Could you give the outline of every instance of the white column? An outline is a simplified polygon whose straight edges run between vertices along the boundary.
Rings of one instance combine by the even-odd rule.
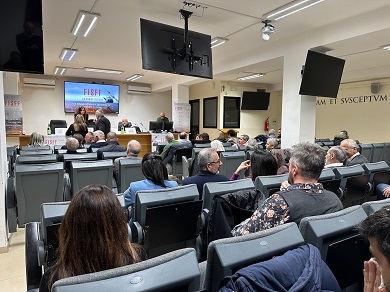
[[[283,86],[282,109],[282,143],[281,148],[289,148],[296,143],[305,141],[314,142],[315,130],[316,104],[316,98],[312,96],[303,96],[299,95],[300,84],[301,82],[301,70],[306,58],[307,50],[300,47],[284,56]]]

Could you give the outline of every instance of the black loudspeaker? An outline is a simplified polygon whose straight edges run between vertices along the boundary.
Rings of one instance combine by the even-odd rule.
[[[380,88],[380,84],[378,83],[371,83],[371,93],[373,94],[377,94],[379,92]]]

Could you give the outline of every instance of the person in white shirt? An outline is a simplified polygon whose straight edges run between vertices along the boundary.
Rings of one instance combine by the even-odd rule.
[[[325,168],[331,168],[336,167],[343,166],[343,164],[346,159],[346,152],[342,147],[338,146],[333,146],[328,150],[326,155],[325,158]]]

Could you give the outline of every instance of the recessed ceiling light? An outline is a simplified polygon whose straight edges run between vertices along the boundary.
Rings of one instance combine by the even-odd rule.
[[[79,50],[67,48],[64,48],[62,51],[61,56],[60,54],[60,59],[62,59],[64,61],[70,61],[74,58],[78,51]]]
[[[134,81],[143,77],[145,75],[141,74],[135,74],[131,76],[127,78],[126,77],[126,81]]]
[[[212,39],[211,42],[211,48],[213,48],[217,46],[221,45],[228,41],[229,41],[229,39],[221,37],[216,37]]]
[[[241,81],[245,80],[252,79],[264,76],[266,74],[264,73],[256,73],[251,75],[250,75],[237,78],[237,80],[241,80]]]
[[[125,71],[117,70],[108,69],[96,68],[84,67],[83,70],[86,71],[93,72],[104,73],[117,74],[121,74]]]
[[[76,20],[73,26],[71,33],[76,36],[81,36],[85,37],[89,34],[96,24],[97,19],[100,17],[100,14],[95,13],[91,13],[87,11],[84,11],[80,10],[76,18]]]
[[[64,75],[64,74],[67,70],[67,68],[65,67],[61,67],[57,66],[56,68],[55,66],[54,73],[53,71],[54,75]]]

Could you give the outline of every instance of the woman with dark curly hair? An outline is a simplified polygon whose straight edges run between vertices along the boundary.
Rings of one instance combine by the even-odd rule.
[[[41,281],[39,291],[50,291],[54,282],[60,279],[111,269],[139,262],[145,258],[145,253],[142,248],[131,243],[128,236],[127,220],[119,201],[114,193],[108,187],[101,185],[89,185],[80,190],[72,199],[60,225],[59,232],[59,239],[58,258],[54,265],[45,271]]]
[[[129,187],[124,193],[126,207],[127,207],[129,212],[129,216],[132,217],[132,208],[134,208],[136,192],[140,190],[151,190],[167,188],[176,187],[178,186],[177,182],[168,180],[168,172],[164,164],[163,164],[161,156],[153,153],[148,153],[143,156],[142,162],[142,171],[145,179],[140,181],[132,182]]]
[[[77,110],[74,116],[76,117],[79,114],[83,116],[85,124],[86,123],[87,123],[89,115],[88,117],[88,113],[87,115],[86,110],[84,106],[80,106]]]

